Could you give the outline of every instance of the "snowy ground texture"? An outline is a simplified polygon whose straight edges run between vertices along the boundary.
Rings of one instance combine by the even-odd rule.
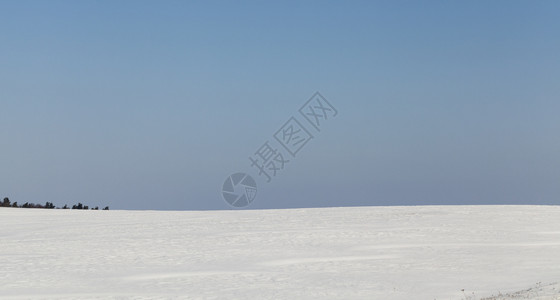
[[[365,207],[281,210],[178,212],[148,211],[84,211],[0,208],[0,299],[381,299],[425,300],[442,299],[560,299],[560,221],[560,206],[425,206],[421,207]]]

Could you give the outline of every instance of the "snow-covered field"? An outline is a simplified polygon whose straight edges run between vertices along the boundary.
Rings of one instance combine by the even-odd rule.
[[[560,206],[425,206],[421,207],[366,207],[278,210],[179,212],[149,211],[84,211],[0,208],[0,299],[382,299],[560,299],[560,244]]]

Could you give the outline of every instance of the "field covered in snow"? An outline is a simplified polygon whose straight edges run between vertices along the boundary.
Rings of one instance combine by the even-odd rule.
[[[424,206],[420,207],[373,207],[224,211],[88,211],[0,208],[0,299],[383,299],[429,300],[438,299],[480,299],[503,294],[489,299],[560,299],[560,226],[560,207],[548,206]]]

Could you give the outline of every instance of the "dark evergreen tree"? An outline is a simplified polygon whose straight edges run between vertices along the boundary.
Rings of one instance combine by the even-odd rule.
[[[12,202],[6,196],[0,203],[0,207],[4,207],[25,208],[35,208],[54,209],[58,209],[61,207],[57,207],[51,202],[46,202],[44,205],[27,202],[20,206],[17,202],[10,203]],[[77,205],[73,205],[71,209],[90,210],[90,206],[79,203]],[[91,210],[100,210],[99,206],[91,207]],[[61,209],[68,209],[70,208],[66,203]],[[102,209],[105,210],[109,210],[109,205]]]

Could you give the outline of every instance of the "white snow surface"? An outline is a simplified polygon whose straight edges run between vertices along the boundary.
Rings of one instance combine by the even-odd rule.
[[[90,211],[0,208],[0,299],[386,299],[560,299],[560,221],[560,206],[417,206],[413,207],[369,207],[226,211]]]

